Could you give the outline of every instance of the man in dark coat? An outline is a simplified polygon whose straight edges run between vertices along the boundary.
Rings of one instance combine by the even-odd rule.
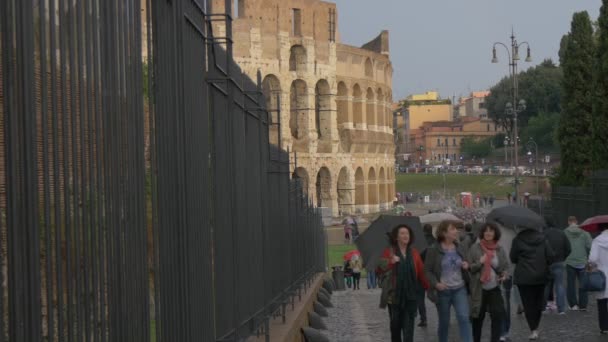
[[[547,241],[551,247],[554,253],[553,263],[549,266],[550,276],[550,280],[547,285],[545,292],[545,298],[548,302],[546,306],[547,309],[557,310],[558,314],[565,314],[566,304],[566,296],[564,283],[565,269],[565,265],[564,261],[571,252],[571,246],[569,240],[563,230],[555,228],[553,219],[547,217],[546,222],[547,227],[544,232]]]

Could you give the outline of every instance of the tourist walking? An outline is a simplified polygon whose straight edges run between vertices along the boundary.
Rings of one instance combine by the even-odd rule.
[[[426,291],[423,287],[419,287],[418,296],[418,313],[420,317],[419,327],[427,327],[427,314],[425,296],[426,298]],[[427,242],[427,247],[420,254],[424,263],[427,249],[432,246],[436,241],[433,235],[433,227],[429,224],[424,224],[423,229],[424,237]]]
[[[346,284],[348,287],[350,289],[353,282],[353,272],[351,264],[351,260],[346,260],[344,266],[344,276]]]
[[[353,230],[354,220],[352,217],[349,216],[344,219],[342,223],[344,224],[344,238],[345,244],[351,244],[352,240],[352,234]]]
[[[490,207],[493,207],[495,199],[494,195],[492,193],[489,198],[489,201]]]
[[[359,255],[354,254],[351,259],[351,263],[353,278],[353,290],[359,290],[360,288],[360,282],[362,266],[361,263],[359,256]]]
[[[534,340],[539,338],[539,327],[544,306],[544,294],[549,275],[549,265],[552,263],[553,253],[543,234],[536,229],[528,228],[522,228],[513,241],[510,252],[510,260],[515,266],[513,282],[518,287],[527,323],[531,332],[529,339]]]
[[[555,254],[553,261],[549,268],[550,274],[551,276],[545,291],[545,298],[547,302],[546,310],[556,308],[559,314],[564,314],[566,307],[565,288],[564,284],[565,268],[565,259],[571,252],[571,248],[569,240],[563,231],[556,228],[551,218],[547,218],[546,223],[547,227],[544,232],[547,241]]]
[[[406,225],[399,225],[393,229],[390,235],[391,239],[391,246],[384,251],[379,267],[381,273],[384,278],[380,307],[384,309],[388,304],[390,321],[391,342],[413,342],[415,317],[417,308],[418,290],[419,286],[427,290],[429,285],[424,273],[424,265],[418,251],[412,245],[415,237],[411,228]]]
[[[589,262],[597,267],[597,269],[601,271],[606,275],[608,275],[608,225],[603,224],[599,226],[600,234],[593,240],[589,257]],[[598,320],[601,334],[608,334],[608,287],[603,291],[596,293],[596,297],[598,309]]]
[[[497,243],[501,237],[501,233],[497,226],[491,223],[486,223],[479,232],[479,241],[472,245],[468,255],[471,277],[470,285],[471,307],[471,313],[473,336],[474,342],[480,342],[481,338],[483,323],[486,312],[490,312],[491,322],[491,342],[499,342],[502,332],[503,324],[506,314],[505,306],[501,292],[500,285],[507,277],[507,271],[510,264],[505,250]]]
[[[571,215],[568,219],[569,226],[564,231],[571,245],[571,252],[565,260],[567,277],[567,298],[571,310],[575,311],[579,310],[583,311],[587,310],[588,296],[586,291],[580,288],[580,281],[586,265],[591,247],[592,239],[589,233],[585,231],[578,226],[577,218]]]
[[[442,221],[437,229],[437,243],[427,250],[425,262],[425,273],[430,284],[428,298],[436,304],[439,318],[438,331],[438,342],[447,342],[451,308],[453,307],[457,318],[461,342],[472,342],[472,335],[469,314],[469,306],[466,281],[469,266],[464,253],[458,245],[459,233],[457,227],[458,222],[450,221]]]

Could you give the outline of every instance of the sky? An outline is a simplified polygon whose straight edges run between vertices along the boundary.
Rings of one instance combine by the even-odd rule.
[[[439,91],[441,98],[464,97],[472,91],[488,89],[508,73],[508,61],[506,49],[497,46],[499,64],[491,64],[493,42],[501,42],[510,46],[510,36],[512,27],[519,42],[527,41],[531,48],[533,63],[524,63],[525,50],[520,52],[522,59],[519,64],[520,71],[538,64],[548,57],[557,62],[561,37],[569,31],[573,12],[587,10],[594,22],[598,16],[602,0],[326,0],[337,4],[338,26],[341,42],[349,45],[360,46],[374,38],[384,29],[389,30],[390,57],[393,65],[393,101],[403,99],[408,95],[433,90]]]

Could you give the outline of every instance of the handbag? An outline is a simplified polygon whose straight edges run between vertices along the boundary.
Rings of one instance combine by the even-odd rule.
[[[582,273],[581,284],[581,288],[586,291],[593,292],[601,291],[605,291],[606,287],[606,278],[605,274],[601,271],[597,269],[587,269]]]

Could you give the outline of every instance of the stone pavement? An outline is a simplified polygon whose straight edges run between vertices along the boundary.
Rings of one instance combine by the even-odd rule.
[[[367,342],[390,341],[388,314],[387,310],[382,310],[378,308],[380,289],[370,290],[365,289],[365,280],[362,278],[362,290],[333,291],[332,301],[335,307],[329,309],[329,317],[324,319],[329,329],[325,332],[332,342]],[[594,298],[590,298],[590,304],[588,312],[574,312],[570,311],[565,315],[558,315],[554,313],[544,314],[542,318],[540,329],[540,341],[579,342],[591,342],[608,341],[608,335],[600,335],[597,320],[596,302]],[[415,327],[415,342],[426,342],[437,341],[437,319],[436,310],[433,304],[427,300],[427,312],[429,324],[426,328]],[[529,331],[523,315],[517,315],[513,311],[511,335],[511,342],[528,341]],[[452,314],[452,323],[450,327],[450,341],[459,342],[457,324]],[[482,341],[489,341],[490,326],[489,317],[485,319]]]

